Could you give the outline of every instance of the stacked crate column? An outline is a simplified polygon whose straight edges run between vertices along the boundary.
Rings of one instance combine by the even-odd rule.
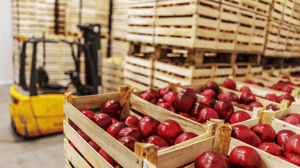
[[[251,41],[251,50],[257,52],[262,53],[264,52],[264,48],[266,40],[267,32],[267,26],[268,20],[267,16],[263,16],[261,15],[255,14],[254,26],[254,30]]]
[[[247,51],[249,52],[253,52],[252,50],[251,41],[253,34],[254,30],[255,14],[256,13],[249,12],[245,10],[240,10],[238,23],[238,27],[236,39],[236,51],[239,52],[243,51],[243,52]]]
[[[278,54],[276,53],[279,40],[279,35],[280,25],[277,23],[273,21],[269,21],[268,24],[267,36],[266,43],[265,51],[264,55],[267,56],[275,56]]]

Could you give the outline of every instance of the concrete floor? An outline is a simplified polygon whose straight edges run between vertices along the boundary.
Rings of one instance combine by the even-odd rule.
[[[8,101],[10,96],[9,91],[10,86],[6,85],[2,85],[0,88],[0,94],[3,96],[0,96],[0,134],[0,168],[64,168],[64,159],[65,157],[63,153],[63,140],[64,136],[63,133],[53,135],[29,140],[25,140],[17,136],[12,130],[10,123],[11,121],[9,112]]]

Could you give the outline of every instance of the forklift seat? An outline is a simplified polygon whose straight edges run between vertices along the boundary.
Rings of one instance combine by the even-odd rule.
[[[49,94],[54,92],[56,93],[60,92],[64,93],[64,89],[65,90],[69,87],[67,86],[65,87],[58,84],[49,84],[48,81],[49,83],[49,78],[47,72],[43,69],[45,68],[39,67],[37,76],[38,80],[38,83],[40,87],[41,94]],[[53,91],[50,91],[51,90]]]

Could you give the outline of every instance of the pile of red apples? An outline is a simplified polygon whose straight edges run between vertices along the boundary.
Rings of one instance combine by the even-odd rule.
[[[168,148],[170,146],[178,144],[198,136],[197,134],[190,132],[183,132],[181,126],[176,122],[172,120],[166,120],[160,123],[152,117],[144,115],[140,120],[136,116],[128,115],[125,119],[121,119],[121,105],[119,101],[115,100],[109,100],[102,105],[101,109],[101,113],[97,114],[89,110],[81,110],[82,115],[83,114],[113,137],[117,140],[122,144],[132,151],[134,151],[134,146],[135,142],[141,142],[153,144],[158,147],[158,151]],[[115,160],[102,149],[89,137],[80,129],[76,125],[73,127],[81,137],[87,142],[110,164],[115,167],[121,167]],[[72,143],[71,145],[76,149],[76,148]]]

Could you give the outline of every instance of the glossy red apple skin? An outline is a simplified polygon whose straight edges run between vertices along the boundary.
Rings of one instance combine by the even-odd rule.
[[[109,155],[102,149],[100,149],[98,153],[110,164],[114,167],[118,165],[118,163]]]
[[[195,164],[194,162],[195,168],[228,168],[232,167],[230,165],[229,159],[220,154],[216,152],[208,151],[207,151],[203,153],[195,159]]]
[[[290,102],[294,102],[295,100],[293,96],[291,94],[287,93],[288,94],[280,95],[276,100],[279,104],[283,99],[290,100]]]
[[[298,119],[300,123],[300,114],[294,113],[293,113],[289,115],[289,117],[293,117]]]
[[[208,89],[204,90],[205,91],[201,94],[204,96],[209,96],[214,98],[215,100],[217,97],[216,92],[212,89]]]
[[[185,133],[181,133],[175,140],[174,145],[178,144],[191,139],[197,137],[198,135],[194,133],[190,132],[183,132]]]
[[[147,93],[151,93],[155,96],[158,101],[160,97],[160,96],[159,92],[153,89],[148,89],[144,92]]]
[[[253,111],[253,107],[248,105],[246,105],[244,106],[245,110],[249,111]]]
[[[147,93],[142,93],[139,97],[153,104],[157,104],[155,103],[159,100],[157,99],[156,98],[152,93],[149,92]]]
[[[275,101],[275,103],[278,97],[276,94],[266,94],[265,97],[265,99],[272,101]]]
[[[164,100],[162,101],[166,103],[173,104],[175,102],[176,96],[179,94],[177,92],[171,91],[169,92],[163,96],[162,100]]]
[[[180,112],[178,114],[185,117],[189,118],[190,116],[188,113]]]
[[[160,147],[159,146],[158,151],[163,150],[169,147],[170,146],[162,146],[164,147]]]
[[[112,118],[119,119],[120,117],[122,108],[120,102],[116,100],[108,100],[110,101],[106,101],[101,107],[101,112],[106,114],[110,116]]]
[[[226,79],[225,80],[222,85],[224,87],[232,90],[236,90],[236,84],[234,80],[228,78]]]
[[[252,93],[249,87],[248,86],[245,86],[241,87],[239,91],[242,92],[248,92]]]
[[[175,109],[181,112],[189,112],[192,108],[194,104],[195,101],[193,97],[187,94],[183,93],[180,93],[176,96],[174,104]]]
[[[172,120],[165,120],[165,121],[159,124],[157,128],[157,134],[168,142],[169,145],[173,145],[177,136],[181,134],[183,131],[178,123]]]
[[[194,100],[195,101],[198,99],[196,93],[198,92],[194,92],[196,91],[192,88],[189,88],[185,89],[181,92],[188,95],[192,97]]]
[[[120,137],[129,136],[135,138],[137,141],[142,142],[143,138],[143,137],[139,130],[137,129],[139,128],[130,127],[127,127],[123,128],[123,129],[119,131],[117,138],[118,139],[122,138]]]
[[[252,129],[252,131],[260,138],[262,143],[267,142],[274,142],[274,141],[276,137],[276,132],[272,127],[271,125],[267,124],[259,124],[255,125]]]
[[[274,143],[269,142],[265,142],[261,144],[257,147],[257,148],[272,155],[277,156],[282,156],[283,152],[282,154],[282,148],[278,145]]]
[[[297,135],[294,131],[290,130],[282,130],[278,132],[276,136],[276,142],[282,149],[284,145],[287,140],[291,137],[295,135]]]
[[[129,126],[123,122],[118,122],[114,124],[113,124],[108,127],[107,132],[109,134],[115,138],[117,139],[118,133],[124,128]]]
[[[259,102],[252,102],[248,105],[250,106],[255,107],[263,107],[263,105]]]
[[[175,113],[176,113],[175,109],[171,104],[167,103],[160,103],[158,106],[170,111],[174,112]]]
[[[281,90],[282,92],[291,93],[293,89],[292,87],[288,86],[284,86]]]
[[[232,167],[236,167],[251,168],[260,168],[262,167],[261,160],[260,156],[256,150],[250,147],[246,146],[238,146],[232,150],[229,156],[229,159]]]
[[[244,125],[235,125],[237,126],[232,126],[232,137],[233,137],[243,142],[255,147],[259,146],[261,144],[261,140],[260,139],[255,133],[251,131],[251,129]]]
[[[128,117],[127,115],[124,121],[126,124],[132,124],[136,126],[137,126],[137,125],[139,121],[140,120],[136,117],[132,115],[128,115]]]
[[[101,114],[95,114],[94,118],[94,122],[100,127],[105,130],[107,130],[107,129],[112,123],[112,119],[108,115],[104,113],[99,113]]]
[[[222,119],[229,120],[234,111],[234,109],[231,103],[226,101],[219,101],[214,105],[214,109],[218,114],[220,119]]]
[[[248,113],[247,113],[243,111],[237,111],[233,113],[230,118],[229,123],[232,124],[233,124],[245,121],[252,118],[251,117]]]
[[[216,102],[214,98],[209,96],[205,96],[204,98],[200,99],[200,102],[206,104],[210,105],[212,108]]]
[[[291,162],[286,158],[282,156],[276,156],[279,158],[288,162],[293,163]]]
[[[236,101],[231,101],[231,104],[234,106],[239,107],[239,103],[235,102]]]
[[[138,142],[136,139],[130,136],[124,136],[120,138],[119,137],[118,141],[129,149],[133,152],[134,152],[135,141],[136,142]]]
[[[161,147],[165,147],[163,146],[169,147],[169,144],[164,139],[159,136],[154,135],[152,136],[151,136],[146,139],[146,143],[154,144],[156,146]]]
[[[198,122],[198,120],[197,119],[193,117],[190,117],[188,118],[194,121]]]
[[[113,125],[115,123],[118,122],[120,121],[114,118],[111,118],[112,122]]]
[[[203,108],[199,113],[198,118],[198,122],[201,123],[208,121],[206,120],[215,119],[219,119],[218,113],[213,109],[211,108]]]
[[[168,87],[167,87],[160,89],[159,93],[160,95],[160,97],[162,97],[169,92],[173,90],[172,89]]]
[[[283,148],[283,151],[284,155],[289,161],[298,166],[300,166],[300,135],[297,135],[290,137],[286,142]]]
[[[293,125],[295,125],[299,123],[299,121],[296,117],[290,116],[287,117],[282,120]]]
[[[90,146],[91,145],[96,151],[98,151],[102,148],[100,146],[96,144],[93,140],[91,140],[88,142]]]
[[[95,113],[89,110],[85,109],[83,110],[79,111],[91,120],[94,121],[94,117]]]
[[[196,102],[193,106],[192,110],[191,111],[191,117],[198,118],[199,113],[201,110],[202,109],[207,107],[208,108],[212,108],[212,107],[206,104],[198,102]]]
[[[212,81],[207,81],[209,82],[206,82],[204,86],[204,90],[209,89],[213,89],[217,95],[219,91],[219,86],[216,82]]]
[[[252,94],[248,92],[245,92],[241,94],[240,99],[240,103],[246,104],[250,104],[250,103],[255,101],[255,96]]]
[[[267,110],[271,109],[271,110],[275,111],[279,110],[279,107],[274,104],[269,104],[266,108]]]
[[[142,133],[143,137],[147,137],[153,135],[155,135],[157,127],[159,124],[155,119],[149,116],[144,116],[143,118],[139,120],[138,124],[138,128],[141,133]]]
[[[224,92],[226,93],[222,93],[218,95],[218,100],[226,101],[233,102],[231,101],[239,102],[239,98],[238,97],[235,93],[231,92]]]
[[[78,130],[77,133],[87,142],[88,142],[92,139],[90,137],[85,134],[82,130]]]

